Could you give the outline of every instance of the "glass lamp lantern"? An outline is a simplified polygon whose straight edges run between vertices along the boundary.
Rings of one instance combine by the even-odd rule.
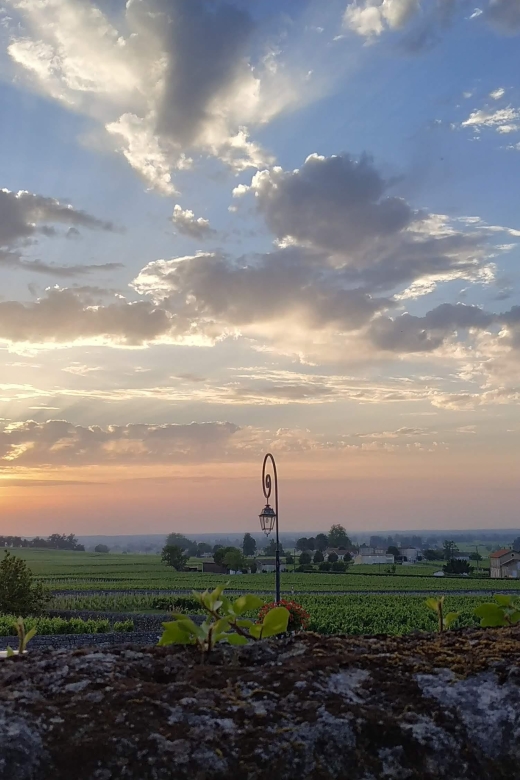
[[[275,525],[276,518],[276,514],[273,509],[268,503],[266,505],[259,516],[261,528],[266,535],[267,536],[272,532]]]

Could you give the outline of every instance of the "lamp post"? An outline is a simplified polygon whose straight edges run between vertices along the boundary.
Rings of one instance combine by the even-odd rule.
[[[278,484],[276,464],[273,455],[269,453],[264,457],[262,472],[262,486],[264,495],[267,503],[259,516],[261,528],[268,537],[275,527],[276,533],[275,568],[275,599],[276,603],[280,603],[280,558],[279,537],[278,504]],[[270,506],[269,501],[273,487],[271,474],[266,471],[269,460],[271,462],[274,481],[274,509]]]

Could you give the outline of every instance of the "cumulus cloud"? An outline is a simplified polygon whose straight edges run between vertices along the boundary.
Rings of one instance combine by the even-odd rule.
[[[246,9],[230,2],[215,3],[202,0],[131,0],[117,17],[117,27],[104,4],[86,3],[80,0],[7,0],[19,16],[5,22],[11,25],[10,57],[31,84],[64,105],[95,118],[108,133],[117,149],[150,186],[168,195],[176,192],[171,171],[188,167],[192,162],[190,154],[213,154],[236,171],[268,164],[272,158],[249,138],[249,128],[262,124],[301,98],[287,71],[277,67],[276,57],[267,57],[265,42],[257,40],[258,26]]]
[[[194,212],[188,209],[184,210],[179,204],[176,204],[173,211],[172,222],[180,233],[194,239],[202,240],[215,235],[216,231],[210,227],[210,221],[201,217],[196,218]]]
[[[360,35],[367,37],[380,35],[386,29],[402,29],[418,11],[420,7],[419,0],[368,0],[364,3],[355,2],[348,5],[344,13],[343,22],[344,26],[356,32]]]
[[[262,215],[281,246],[299,246],[316,255],[322,263],[337,268],[338,282],[364,288],[368,291],[391,290],[404,284],[424,283],[424,287],[416,286],[411,294],[430,292],[438,282],[458,278],[485,282],[493,277],[489,244],[493,239],[493,231],[482,223],[454,223],[445,216],[415,210],[404,200],[391,194],[392,182],[384,181],[370,157],[364,155],[357,161],[348,155],[325,157],[314,154],[308,157],[299,170],[285,171],[278,167],[255,174],[249,187],[241,185],[234,190],[237,198],[254,192],[256,209]]]
[[[412,54],[418,53],[437,43],[444,31],[451,26],[456,13],[464,9],[465,4],[459,0],[430,0],[426,3],[419,0],[355,0],[347,5],[343,18],[343,28],[349,29],[368,40],[374,40],[386,32],[404,31],[400,43],[401,48]],[[506,35],[515,35],[520,29],[520,3],[516,0],[487,0],[485,9],[476,8],[468,19],[474,19],[481,17],[496,31]]]
[[[0,340],[13,343],[43,344],[101,343],[108,342],[116,345],[137,346],[167,338],[173,327],[173,321],[165,311],[157,308],[149,301],[140,301],[133,303],[122,301],[106,305],[91,305],[71,290],[52,289],[36,302],[25,303],[17,301],[0,301]]]

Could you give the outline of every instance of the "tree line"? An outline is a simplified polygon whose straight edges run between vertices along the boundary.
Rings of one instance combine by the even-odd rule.
[[[11,548],[30,548],[53,549],[63,550],[84,551],[85,549],[84,545],[79,544],[75,534],[63,535],[55,533],[46,538],[36,537],[28,539],[17,536],[0,536],[0,546]]]

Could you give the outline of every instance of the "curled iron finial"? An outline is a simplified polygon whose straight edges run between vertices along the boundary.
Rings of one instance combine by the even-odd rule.
[[[269,452],[264,459],[262,473],[262,483],[264,495],[268,503],[271,495],[272,489],[272,478],[270,473],[266,473],[266,469],[268,460],[271,460],[272,466],[276,480],[276,467],[274,459],[272,455]]]

